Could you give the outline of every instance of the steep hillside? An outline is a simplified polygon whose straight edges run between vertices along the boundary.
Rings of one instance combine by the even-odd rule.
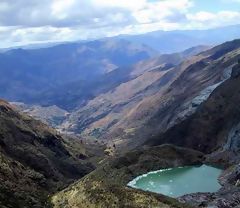
[[[124,63],[129,66],[120,67],[110,72],[97,77],[97,79],[79,80],[48,89],[31,97],[30,101],[34,103],[46,106],[56,105],[67,110],[72,110],[77,107],[77,109],[87,104],[89,100],[90,100],[99,95],[115,88],[121,84],[126,82],[135,78],[144,72],[162,65],[168,64],[168,67],[172,65],[177,65],[186,58],[194,55],[208,48],[208,46],[196,46],[180,53],[169,54],[165,54],[159,55],[153,58],[141,61],[131,66],[131,62]]]
[[[185,165],[201,164],[202,160],[202,154],[199,152],[167,145],[163,145],[149,149],[133,151],[121,157],[114,158],[100,167],[96,170],[77,182],[52,197],[52,202],[55,208],[87,207],[96,208],[104,208],[108,207],[115,208],[121,207],[136,208],[154,207],[169,208],[191,208],[187,204],[183,204],[174,199],[161,195],[134,189],[127,187],[127,183],[137,176],[145,173],[150,170],[157,170],[161,168],[166,168]]]
[[[140,140],[160,132],[162,132],[179,122],[185,119],[193,113],[194,113],[200,104],[205,100],[206,100],[213,90],[223,82],[230,77],[232,68],[237,62],[240,56],[240,40],[228,42],[200,54],[203,58],[185,68],[177,79],[173,81],[166,90],[148,98],[140,103],[121,124],[125,129],[125,126],[136,128],[133,137]],[[144,124],[139,128],[138,122],[132,125],[133,121],[143,120]]]
[[[46,90],[50,88],[65,84],[69,82],[91,80],[95,79],[99,76],[120,67],[135,63],[142,60],[147,59],[157,54],[155,51],[144,45],[134,44],[125,40],[97,40],[92,42],[72,43],[67,43],[47,48],[33,49],[13,49],[0,54],[0,63],[1,67],[0,72],[2,76],[0,78],[0,96],[12,101],[21,100],[31,101],[32,97],[38,93]]]
[[[65,140],[53,130],[40,122],[19,113],[10,105],[6,102],[1,100],[0,103],[0,207],[12,207],[16,208],[29,207],[48,207],[47,199],[49,194],[55,192],[68,184],[92,171],[94,167],[91,164],[84,160],[79,159],[74,152],[70,140]],[[83,146],[78,148],[79,153],[86,154]]]
[[[240,137],[239,133],[240,129],[240,112],[239,108],[240,96],[240,61],[239,61],[233,68],[231,78],[216,88],[207,100],[201,104],[195,113],[184,121],[174,126],[164,133],[149,139],[149,140],[144,144],[153,148],[157,145],[169,143],[186,147],[190,147],[201,151],[205,153],[205,162],[226,168],[219,180],[222,186],[222,188],[217,192],[212,194],[202,193],[195,193],[178,198],[182,202],[186,202],[198,207],[228,207],[235,208],[239,207],[240,189],[239,183],[240,179]]]
[[[93,99],[84,107],[77,111],[72,113],[69,118],[61,127],[63,130],[80,134],[85,137],[104,138],[112,140],[117,144],[127,144],[128,148],[139,145],[152,135],[162,132],[194,113],[197,108],[211,93],[217,86],[230,77],[232,67],[237,61],[240,55],[240,40],[228,42],[188,59],[177,66],[168,65],[159,65],[156,67],[149,67],[148,70],[141,70],[142,66],[137,65],[137,71],[142,72],[135,78],[118,86],[113,90],[107,92]]]
[[[177,145],[194,148],[204,152],[209,153],[219,149],[223,151],[231,151],[236,153],[240,153],[240,139],[238,131],[239,131],[240,117],[240,110],[238,105],[240,101],[240,58],[239,63],[234,66],[231,78],[226,81],[218,87],[214,91],[210,96],[198,109],[194,114],[184,121],[168,130],[167,132],[148,141],[148,144],[157,145],[164,143],[173,143]]]
[[[55,208],[86,207],[172,207],[190,207],[191,205],[195,207],[238,208],[240,204],[239,200],[240,194],[240,188],[239,184],[240,176],[240,166],[239,162],[240,154],[240,142],[239,129],[240,113],[238,105],[240,101],[240,61],[234,65],[230,78],[216,88],[208,98],[201,104],[196,112],[185,120],[171,128],[166,132],[149,140],[144,147],[117,157],[107,162],[87,176],[52,197],[52,202]],[[134,189],[127,187],[127,183],[137,176],[152,171],[170,167],[202,164],[205,163],[222,167],[224,170],[218,180],[222,186],[220,190],[214,193],[195,193],[185,195],[176,199],[172,199],[161,195]],[[203,151],[203,153],[190,149],[173,146],[172,144],[179,145],[196,149]],[[173,143],[167,145],[163,143]]]

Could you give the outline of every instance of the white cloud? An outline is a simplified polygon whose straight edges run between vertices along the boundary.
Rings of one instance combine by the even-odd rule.
[[[195,14],[191,14],[187,15],[188,19],[194,21],[200,22],[204,22],[215,19],[216,17],[216,15],[212,13],[203,11],[199,12]]]
[[[194,29],[219,26],[227,24],[234,24],[239,17],[239,12],[227,11],[220,11],[216,13],[212,13],[204,11],[199,11],[194,13],[190,11],[194,6],[194,0],[159,0],[149,2],[148,0],[40,0],[0,0],[0,36],[2,41],[0,47],[12,45],[19,45],[28,43],[54,41],[67,41],[116,35],[123,33],[141,33],[149,31],[158,30],[189,29]]]
[[[214,27],[230,25],[231,24],[239,24],[240,14],[240,12],[232,11],[220,11],[216,13],[207,12],[203,11],[201,11],[194,14],[187,14],[188,23],[188,27],[191,28],[197,28],[202,29]]]
[[[37,27],[49,25],[56,27],[77,26],[81,26],[96,23],[94,20],[98,19],[98,22],[104,22],[110,25],[117,22],[118,23],[130,24],[134,22],[140,24],[142,23],[156,21],[173,16],[177,14],[184,14],[191,5],[191,0],[163,0],[152,2],[145,0],[71,0],[3,0],[0,4],[0,25],[5,26],[16,26]]]

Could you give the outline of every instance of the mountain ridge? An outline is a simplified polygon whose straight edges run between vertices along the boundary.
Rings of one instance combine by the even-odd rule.
[[[235,40],[210,49],[191,58],[176,66],[171,66],[168,68],[160,67],[153,70],[147,71],[135,79],[125,83],[112,90],[93,99],[84,107],[77,111],[72,113],[67,121],[60,128],[67,131],[76,133],[84,137],[112,140],[117,144],[123,143],[128,142],[127,146],[135,145],[141,143],[141,139],[146,140],[150,135],[160,131],[164,131],[176,123],[187,117],[196,110],[200,103],[207,99],[209,95],[217,86],[230,77],[231,68],[237,61],[239,57],[239,52],[240,40]],[[132,144],[130,145],[127,140]]]

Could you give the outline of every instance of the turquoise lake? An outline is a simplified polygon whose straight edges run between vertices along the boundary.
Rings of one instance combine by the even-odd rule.
[[[222,171],[221,169],[220,169],[205,165],[200,166],[193,166],[164,169],[148,173],[143,175],[136,178],[132,181],[128,183],[128,186],[135,188],[162,194],[172,197],[178,197],[187,194],[201,192],[215,192],[219,190],[221,186],[218,182],[218,178]]]

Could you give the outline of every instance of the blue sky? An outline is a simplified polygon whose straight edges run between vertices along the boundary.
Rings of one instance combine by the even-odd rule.
[[[0,40],[1,38],[0,48],[5,47],[36,43],[67,41],[107,37],[122,34],[135,34],[144,33],[156,30],[167,30],[206,29],[230,25],[239,24],[240,14],[240,0],[40,0],[0,0]]]
[[[193,12],[202,11],[216,12],[218,11],[225,10],[240,11],[240,0],[194,0],[191,2],[194,2],[194,6],[192,9]],[[148,2],[157,2],[160,0],[148,0]]]
[[[224,10],[239,11],[240,11],[240,1],[234,0],[194,0],[194,3],[193,12],[202,11],[216,12]]]

